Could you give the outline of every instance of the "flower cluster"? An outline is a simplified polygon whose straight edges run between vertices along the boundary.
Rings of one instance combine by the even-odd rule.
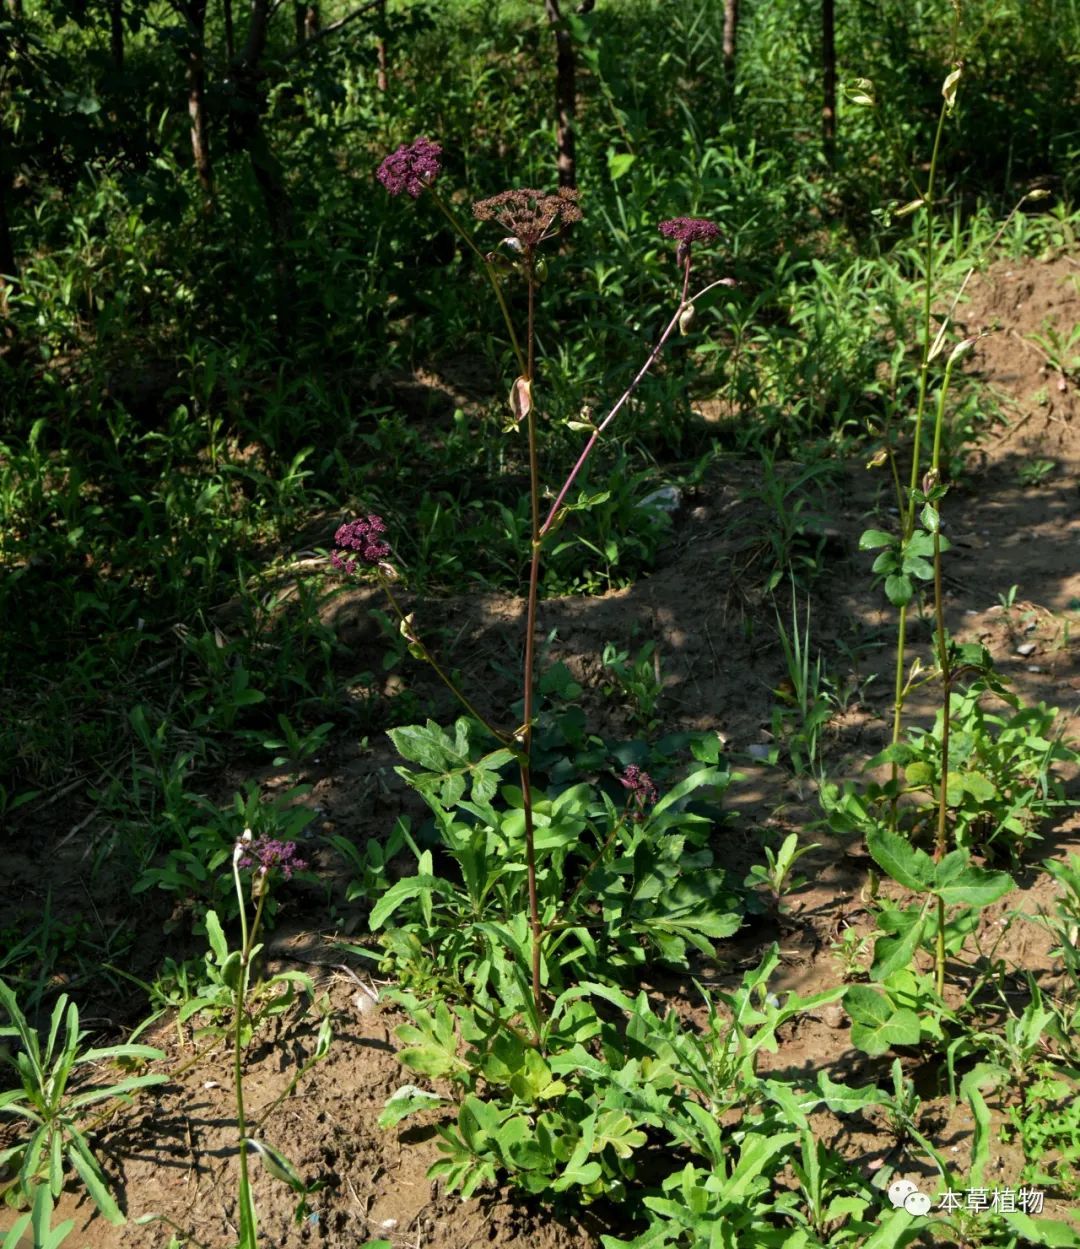
[[[715,240],[720,234],[719,228],[713,223],[705,219],[680,217],[660,222],[658,229],[665,237],[675,239],[681,243],[708,242]]]
[[[582,219],[581,210],[577,203],[579,192],[570,188],[561,188],[555,195],[529,188],[504,191],[497,195],[476,202],[473,207],[474,216],[481,221],[495,220],[525,249],[533,249],[546,238],[557,222],[565,226]]]
[[[415,199],[419,197],[424,188],[432,183],[440,171],[441,145],[422,137],[409,145],[403,145],[383,160],[377,172],[377,177],[391,195],[397,196],[405,192]]]
[[[256,867],[264,877],[274,867],[280,868],[286,880],[290,880],[294,871],[302,870],[307,866],[306,862],[297,856],[295,843],[281,841],[266,837],[262,837],[245,845],[245,853],[239,860],[238,866],[242,868]]]
[[[643,820],[645,808],[654,804],[658,797],[658,790],[650,775],[635,765],[628,765],[619,779],[622,786],[628,790],[628,802],[635,807],[635,818]]]
[[[345,549],[332,551],[331,562],[334,568],[352,575],[360,563],[372,567],[377,565],[390,554],[390,546],[378,536],[386,532],[385,522],[378,515],[369,515],[341,525],[337,530],[334,539],[336,546]]]

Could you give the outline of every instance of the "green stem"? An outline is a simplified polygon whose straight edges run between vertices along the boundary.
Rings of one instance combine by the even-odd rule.
[[[408,640],[411,644],[420,648],[423,661],[429,664],[446,687],[470,715],[486,728],[489,733],[504,745],[513,747],[513,738],[498,729],[481,713],[441,666],[427,646],[411,630],[407,616],[393,592],[388,579],[382,569],[376,569],[380,585],[400,622],[410,629]]]
[[[943,101],[939,116],[924,199],[926,212],[925,261],[925,285],[923,311],[922,355],[919,374],[919,388],[908,504],[903,526],[902,539],[905,544],[910,540],[915,524],[915,493],[918,485],[921,465],[921,436],[927,396],[929,370],[933,340],[932,312],[934,269],[934,190],[944,124],[948,113],[948,103]],[[896,746],[900,741],[904,700],[903,684],[906,644],[907,613],[906,606],[900,609],[898,628],[892,744]],[[895,831],[897,815],[897,798],[894,794],[890,804],[890,830]],[[891,763],[891,778],[894,786],[898,777],[898,763]]]
[[[435,191],[431,190],[432,198],[455,232],[480,261],[498,302],[517,362],[519,374],[531,380],[532,373],[519,344],[507,304],[495,270],[485,254],[479,249],[443,200]],[[530,343],[529,353],[531,358],[532,348]]]
[[[942,736],[935,855],[935,860],[940,861],[947,852],[948,783],[950,756],[950,737],[952,676],[945,623],[940,518],[940,500],[936,497],[929,503],[933,511],[935,613],[938,647],[938,660],[942,684]],[[940,480],[940,458],[946,399],[954,365],[960,353],[958,349],[953,351],[947,363],[937,405],[930,477],[932,488],[936,495]],[[936,950],[936,985],[939,996],[943,991],[945,972],[945,910],[943,898],[938,897],[938,930]]]
[[[243,1080],[242,1045],[242,1029],[248,984],[251,954],[260,925],[268,884],[264,877],[253,923],[249,933],[247,925],[243,890],[239,872],[240,848],[239,844],[233,854],[233,876],[240,907],[242,938],[240,969],[236,991],[234,1029],[234,1075],[241,1178],[240,1189],[240,1220],[242,1249],[248,1249],[256,1244],[255,1204],[251,1198]],[[248,1239],[244,1239],[244,1230],[249,1232]]]

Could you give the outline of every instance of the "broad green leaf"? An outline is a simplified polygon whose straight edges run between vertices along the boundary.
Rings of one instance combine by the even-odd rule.
[[[905,838],[882,827],[875,825],[866,834],[867,848],[877,864],[888,876],[906,888],[918,892],[926,892],[930,889],[935,873],[933,859],[923,851],[911,845]]]
[[[895,1010],[886,997],[868,986],[851,985],[844,995],[844,1006],[852,1021],[851,1039],[854,1046],[873,1057],[882,1054],[897,1045],[916,1045],[920,1039],[921,1029],[918,1015],[907,1009]]]
[[[867,551],[890,546],[895,540],[893,536],[881,530],[868,529],[859,537],[859,550]]]
[[[636,160],[636,156],[631,153],[617,153],[611,152],[607,160],[609,175],[614,182],[621,177],[630,169]]]
[[[909,576],[902,574],[893,574],[886,578],[885,585],[886,594],[891,604],[896,607],[900,607],[908,605],[913,597],[914,589],[913,584]]]
[[[879,937],[875,942],[872,976],[876,981],[884,981],[893,973],[909,966],[915,951],[921,944],[927,924],[927,915],[925,909],[912,922],[908,923],[895,935]]]
[[[967,857],[964,851],[955,851],[946,856],[937,867],[937,879],[932,889],[949,906],[965,906],[981,908],[993,903],[1010,891],[1016,885],[1011,876],[1003,871],[992,871],[969,864],[965,865],[957,856]]]

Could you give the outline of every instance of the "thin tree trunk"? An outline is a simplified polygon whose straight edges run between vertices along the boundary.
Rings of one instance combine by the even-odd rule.
[[[823,138],[826,159],[831,166],[835,160],[836,120],[836,65],[835,42],[835,0],[822,0],[822,37],[823,101],[822,116]]]
[[[269,16],[268,0],[252,0],[250,23],[243,53],[234,67],[239,91],[246,99],[249,107],[245,111],[243,126],[244,144],[248,152],[254,177],[263,199],[274,244],[274,265],[277,278],[277,336],[283,345],[287,345],[294,302],[294,280],[288,261],[288,247],[291,237],[291,208],[281,165],[271,147],[262,123],[263,102],[258,83],[258,66],[266,45]]]
[[[227,61],[231,65],[235,57],[235,41],[232,4],[232,0],[222,0],[225,43]]]
[[[381,0],[377,7],[376,20],[378,35],[376,44],[377,62],[377,87],[380,92],[386,92],[388,88],[388,66],[387,43],[388,36],[387,25],[386,0]]]
[[[295,36],[297,47],[302,48],[320,28],[321,23],[317,4],[310,0],[296,0],[294,7],[294,14]]]
[[[11,187],[11,181],[7,164],[3,133],[0,129],[0,306],[6,306],[6,291],[18,283],[19,270],[9,223],[9,194]]]
[[[5,5],[9,19],[13,21],[18,21],[22,19],[23,15],[23,0],[7,0]]]
[[[123,19],[123,0],[110,0],[109,12],[110,16],[110,43],[112,66],[114,72],[118,74],[122,73],[124,67],[125,47]]]
[[[556,39],[556,71],[555,94],[558,182],[561,187],[576,188],[575,120],[576,114],[576,63],[572,37],[568,26],[559,8],[559,0],[545,0],[545,9]]]
[[[736,59],[737,36],[739,9],[739,0],[725,0],[722,50],[725,73],[730,82],[734,80]]]
[[[191,0],[185,10],[189,21],[191,44],[189,51],[187,72],[188,108],[191,126],[191,137],[195,169],[201,186],[206,196],[208,206],[213,192],[213,177],[208,136],[205,97],[205,27],[207,0]]]

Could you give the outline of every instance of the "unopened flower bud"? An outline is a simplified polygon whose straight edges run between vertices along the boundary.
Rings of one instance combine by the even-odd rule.
[[[937,486],[940,478],[939,472],[935,469],[930,469],[924,476],[922,480],[922,491],[925,496],[931,495]]]
[[[690,332],[696,320],[696,307],[692,304],[688,304],[683,310],[679,318],[679,328],[680,334],[685,335]]]

